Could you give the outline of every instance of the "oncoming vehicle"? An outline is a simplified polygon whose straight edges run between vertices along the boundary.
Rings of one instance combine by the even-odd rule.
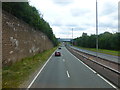
[[[61,56],[61,53],[58,51],[56,51],[55,54],[55,56]]]

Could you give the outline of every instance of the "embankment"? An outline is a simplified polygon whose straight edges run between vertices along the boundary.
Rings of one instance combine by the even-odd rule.
[[[2,64],[3,66],[12,64],[13,63],[17,61],[23,59],[21,58],[32,56],[38,53],[40,53],[53,47],[53,44],[52,43],[46,35],[40,31],[35,29],[31,26],[30,26],[26,23],[10,14],[6,13],[8,12],[3,11],[2,16]]]

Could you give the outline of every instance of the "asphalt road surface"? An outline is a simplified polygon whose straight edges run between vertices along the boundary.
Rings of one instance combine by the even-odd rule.
[[[98,57],[100,57],[104,59],[105,59],[118,63],[120,63],[119,59],[120,57],[119,56],[115,56],[101,53],[98,53]],[[83,52],[96,56],[96,52],[91,51],[82,49],[76,47],[70,46],[73,48],[82,52]]]
[[[72,55],[71,54],[65,47],[61,47],[63,48],[59,50],[62,54],[63,55],[59,57],[55,57],[53,53],[52,57],[51,57],[48,62],[42,70],[38,76],[32,83],[29,87],[30,88],[112,88],[115,86],[110,85],[110,83],[106,81],[98,74],[90,69],[79,60]]]

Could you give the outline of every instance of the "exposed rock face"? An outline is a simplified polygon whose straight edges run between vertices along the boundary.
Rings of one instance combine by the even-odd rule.
[[[35,55],[36,53],[40,53],[44,51],[45,50],[52,48],[53,46],[52,42],[49,40],[47,36],[38,30],[36,30],[32,27],[30,26],[26,23],[9,14],[5,12],[3,12],[2,15],[2,62],[3,66],[6,65],[8,65],[22,59],[22,58]]]

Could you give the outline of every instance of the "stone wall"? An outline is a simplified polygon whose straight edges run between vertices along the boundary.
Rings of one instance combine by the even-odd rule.
[[[2,16],[2,62],[3,66],[6,65],[8,65],[22,59],[22,58],[35,55],[36,53],[40,53],[44,51],[45,50],[49,49],[53,47],[53,45],[46,35],[39,31],[40,30],[35,30],[34,28],[30,26],[26,23],[21,20],[18,19],[10,14],[7,14],[9,13],[3,11]]]

